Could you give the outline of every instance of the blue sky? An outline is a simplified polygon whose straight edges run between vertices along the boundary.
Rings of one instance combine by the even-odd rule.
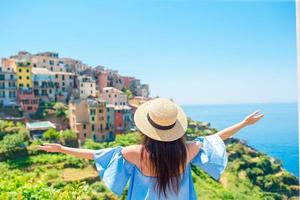
[[[152,95],[156,95],[173,98],[180,104],[216,104],[270,102],[295,102],[297,98],[296,91],[296,45],[295,6],[293,1],[275,2],[257,2],[219,1],[213,2],[173,0],[157,1],[90,1],[79,0],[75,1],[1,0],[0,5],[1,10],[0,15],[0,57],[6,57],[20,50],[26,50],[33,53],[44,51],[54,51],[65,57],[69,56],[79,59],[92,66],[99,64],[118,70],[123,75],[131,75],[140,78],[142,82],[150,85]]]

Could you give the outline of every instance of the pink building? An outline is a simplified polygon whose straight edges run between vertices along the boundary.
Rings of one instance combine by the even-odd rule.
[[[28,113],[35,113],[37,111],[39,103],[39,98],[35,96],[31,88],[27,90],[20,90],[18,93],[18,102],[20,106],[22,109],[23,110]]]
[[[130,88],[131,82],[136,78],[132,77],[124,76],[122,78],[124,81],[124,87],[126,88]]]
[[[133,120],[132,119],[131,107],[127,106],[115,106],[114,109],[115,110],[114,117],[115,130],[117,134],[120,133],[125,133],[131,129]]]
[[[128,99],[126,94],[125,94],[121,91],[113,87],[104,87],[101,94],[100,93],[100,98],[104,99],[108,103],[116,106],[119,105],[127,105],[128,103]]]
[[[108,75],[109,75],[107,71],[101,71],[98,78],[98,84],[100,92],[104,90],[102,89],[108,86]]]

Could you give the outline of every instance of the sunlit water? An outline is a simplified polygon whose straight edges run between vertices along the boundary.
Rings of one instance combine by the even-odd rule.
[[[254,125],[247,127],[236,134],[235,137],[246,140],[249,145],[262,152],[264,152],[273,157],[280,159],[283,163],[284,168],[291,172],[299,177],[298,131],[298,126],[297,103],[272,103],[268,104],[250,104],[228,105],[210,105],[188,106],[183,106],[184,109],[188,116],[195,120],[201,121],[210,122],[211,126],[220,130],[240,121],[246,116],[256,110],[259,110],[266,115],[261,121]]]

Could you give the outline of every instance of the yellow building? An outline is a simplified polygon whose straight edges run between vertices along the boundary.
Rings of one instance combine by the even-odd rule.
[[[17,86],[20,90],[20,88],[26,89],[31,88],[33,87],[32,76],[32,65],[30,61],[16,61],[15,64],[15,69],[17,81]]]

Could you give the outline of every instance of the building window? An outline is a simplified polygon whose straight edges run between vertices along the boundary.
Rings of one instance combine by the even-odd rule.
[[[103,127],[101,123],[100,128],[101,133],[103,131]]]
[[[116,93],[115,96],[116,97],[117,97]]]
[[[19,80],[23,79],[22,78],[22,76],[19,76]]]
[[[27,77],[26,77],[28,81],[30,78],[28,75]]]
[[[20,72],[22,72],[22,69],[17,70]]]
[[[102,109],[99,109],[99,113],[102,113],[103,112]]]
[[[28,83],[27,85],[28,89],[30,86]]]
[[[83,129],[86,129],[86,124],[83,124]]]
[[[86,133],[83,134],[86,139]]]
[[[93,117],[91,117],[91,121],[94,121],[96,119]]]
[[[93,132],[95,128],[93,123],[91,127],[91,128]]]
[[[92,87],[93,87],[92,83],[91,86]]]
[[[29,69],[27,69],[26,72],[29,73]]]
[[[96,114],[96,110],[94,109],[90,109],[90,115],[95,115]]]

